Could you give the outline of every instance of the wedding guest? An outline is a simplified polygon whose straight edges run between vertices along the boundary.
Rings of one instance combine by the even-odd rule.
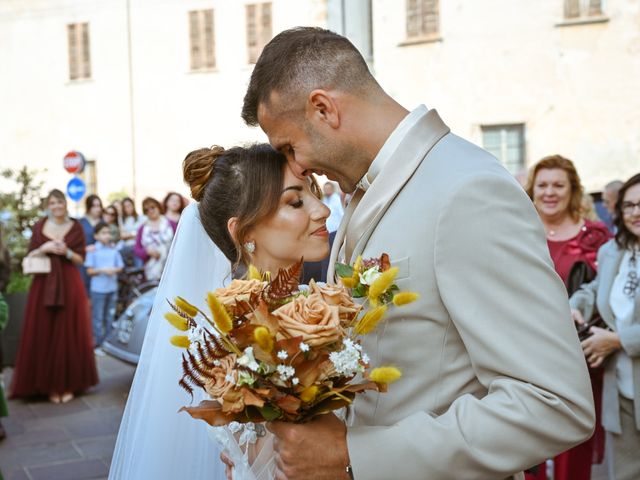
[[[583,282],[593,279],[597,270],[596,257],[598,249],[609,240],[610,236],[605,224],[585,218],[583,207],[584,190],[574,164],[568,159],[559,155],[544,157],[532,167],[526,190],[539,214],[547,235],[547,242],[552,260],[558,274],[562,279],[570,295]],[[602,461],[604,450],[604,433],[601,427],[597,427],[595,435],[586,442],[554,458],[554,480],[588,480],[591,476],[592,457],[598,464]],[[589,369],[598,420],[600,416],[602,393],[602,369]],[[545,468],[540,466],[535,478],[540,479],[546,478]],[[578,271],[588,272],[587,276],[575,280]],[[586,268],[576,267],[579,262]]]
[[[102,201],[98,195],[92,194],[85,198],[85,216],[81,218],[80,222],[84,232],[87,247],[95,243],[94,236],[94,229],[96,224],[102,221],[103,207]]]
[[[136,255],[144,262],[145,276],[147,280],[152,281],[160,279],[173,237],[174,231],[169,221],[163,214],[162,205],[155,199],[151,197],[146,197],[142,203],[143,213],[146,215],[147,219],[138,230],[134,250]]]
[[[5,329],[8,322],[8,305],[3,295],[9,282],[11,270],[10,255],[8,249],[4,246],[2,229],[0,226],[0,333]],[[8,409],[4,392],[3,383],[0,381],[0,418],[8,416]],[[6,431],[0,421],[0,441],[6,438]],[[2,347],[0,344],[0,371],[2,364]]]
[[[96,240],[96,249],[87,253],[85,264],[88,273],[91,278],[90,292],[92,309],[92,319],[94,339],[94,346],[99,349],[105,339],[111,331],[115,315],[118,285],[118,274],[122,271],[124,264],[120,254],[114,245],[111,231],[108,224],[101,222],[95,227],[94,235]],[[99,355],[101,350],[96,351]]]
[[[603,215],[603,219],[612,233],[615,233],[615,228],[614,224],[615,216],[615,207],[618,197],[618,193],[624,183],[619,180],[615,180],[608,183],[605,186],[602,193],[602,203],[606,211]]]
[[[583,324],[597,310],[609,328],[590,327],[591,336],[582,342],[584,353],[591,367],[605,366],[602,414],[602,422],[607,433],[607,446],[609,469],[609,478],[619,480],[638,480],[640,476],[640,362],[640,173],[629,179],[621,188],[615,206],[614,215],[617,232],[614,239],[605,244],[598,252],[598,274],[595,280],[584,286],[569,298],[573,315],[577,322]]]
[[[109,230],[111,236],[111,240],[114,245],[117,245],[120,240],[120,229],[118,211],[114,205],[110,205],[104,209],[103,216],[103,222],[106,223]],[[94,237],[95,235],[95,226],[94,228]],[[100,224],[101,222],[97,223]]]
[[[585,192],[582,197],[581,206],[582,217],[586,220],[594,222],[602,222],[597,213],[595,209],[595,204],[593,198],[590,194]]]
[[[123,214],[122,201],[118,199],[117,199],[112,202],[112,204],[116,209],[118,216],[118,218],[121,219],[123,218]]]
[[[11,388],[11,397],[20,398],[44,395],[53,403],[68,402],[77,394],[98,383],[98,378],[93,351],[93,341],[86,296],[79,270],[75,267],[84,264],[85,246],[84,234],[80,222],[68,216],[66,198],[60,190],[53,189],[46,198],[48,214],[33,226],[28,256],[47,256],[50,260],[50,273],[35,274],[29,293]]]
[[[606,184],[603,191],[602,196],[604,206],[613,218],[615,217],[617,199],[618,199],[619,192],[623,186],[623,182],[619,180],[615,180]]]
[[[122,209],[123,211],[121,224],[120,237],[123,242],[121,253],[127,265],[131,266],[131,262],[136,267],[142,267],[143,262],[139,257],[134,254],[134,248],[136,244],[136,239],[137,233],[141,225],[146,221],[146,217],[137,213],[133,199],[126,197],[122,201]]]
[[[328,180],[323,186],[323,197],[322,202],[330,209],[331,213],[330,217],[327,220],[327,228],[330,233],[337,231],[339,225],[344,214],[344,210],[340,193],[337,192],[334,183]]]
[[[80,223],[84,232],[85,244],[86,250],[91,250],[95,241],[93,236],[95,225],[102,220],[103,206],[101,199],[96,194],[91,194],[85,198],[85,216],[81,218]],[[90,286],[90,279],[82,263],[79,267],[85,288],[86,295],[88,295]]]
[[[184,197],[176,192],[169,192],[165,197],[162,203],[165,217],[168,219],[175,233],[182,212],[189,202]]]

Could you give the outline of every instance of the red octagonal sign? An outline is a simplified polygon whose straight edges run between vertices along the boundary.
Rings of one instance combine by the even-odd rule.
[[[80,152],[76,151],[70,151],[64,156],[63,163],[65,170],[69,173],[73,174],[82,173],[85,165],[85,158]]]

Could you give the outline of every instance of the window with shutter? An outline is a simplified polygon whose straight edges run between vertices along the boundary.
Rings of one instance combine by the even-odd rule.
[[[406,0],[406,35],[408,40],[436,37],[439,33],[439,0]]]
[[[564,17],[569,20],[595,16],[599,16],[603,15],[602,4],[602,0],[564,0]]]
[[[272,38],[272,3],[259,3],[257,4],[250,4],[246,5],[246,34],[248,62],[255,64],[263,48]]]
[[[189,19],[190,55],[190,65],[192,71],[207,70],[216,68],[215,45],[214,14],[213,8],[206,10],[190,11],[188,15]]]
[[[67,24],[68,49],[69,71],[69,80],[87,79],[91,78],[91,63],[90,48],[89,23],[79,23],[77,24]]]

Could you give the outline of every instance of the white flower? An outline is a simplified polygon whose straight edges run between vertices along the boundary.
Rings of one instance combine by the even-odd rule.
[[[285,360],[288,358],[288,354],[285,350],[281,350],[277,353],[277,357],[281,360]]]
[[[307,352],[309,351],[309,347],[306,343],[302,342],[299,345],[300,350],[303,352]]]
[[[360,283],[367,285],[371,285],[381,274],[378,266],[374,266],[364,271],[360,276]]]
[[[294,385],[298,385],[299,381],[300,380],[296,377],[292,378],[292,384]]]
[[[225,380],[229,383],[234,384],[235,382],[234,376],[230,373],[225,376]]]
[[[214,360],[213,361],[213,365],[216,366],[220,366],[221,364],[220,360],[216,359]]]
[[[244,355],[237,359],[237,364],[242,366],[246,366],[248,368],[253,371],[258,371],[259,365],[254,357],[253,351],[253,347],[247,347],[244,351]]]
[[[368,364],[370,361],[370,360],[369,356],[365,353],[364,352],[361,356],[361,358],[363,362]]]
[[[342,376],[349,377],[365,370],[361,364],[361,346],[347,338],[343,340],[344,348],[338,352],[331,352],[329,358],[338,374]]]
[[[253,377],[251,373],[245,371],[241,371],[239,372],[238,373],[238,377],[237,386],[239,387],[243,385],[247,385],[251,386],[255,383],[255,379]]]
[[[289,366],[282,365],[278,365],[277,367],[277,371],[281,379],[285,381],[294,376],[295,374],[295,370],[293,367]]]

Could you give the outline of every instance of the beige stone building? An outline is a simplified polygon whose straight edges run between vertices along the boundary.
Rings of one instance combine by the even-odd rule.
[[[69,150],[79,150],[91,161],[85,175],[90,189],[103,196],[123,190],[138,197],[163,194],[168,190],[187,192],[181,181],[180,164],[188,150],[217,143],[224,146],[266,139],[258,129],[245,128],[238,114],[253,62],[266,41],[280,31],[295,25],[316,25],[330,28],[349,36],[365,55],[382,86],[409,109],[422,102],[437,109],[456,133],[490,149],[514,172],[548,154],[560,153],[574,159],[589,190],[597,190],[611,178],[625,178],[640,170],[640,3],[636,0],[61,0],[0,0],[0,166],[26,165],[47,169],[47,187],[63,187],[71,176],[62,169],[62,156]]]
[[[612,178],[624,179],[640,171],[640,2],[632,0],[428,0],[373,0],[373,36],[375,73],[382,85],[407,107],[422,103],[435,107],[456,133],[490,150],[514,172],[546,155],[559,153],[574,160],[588,190],[599,190]]]

